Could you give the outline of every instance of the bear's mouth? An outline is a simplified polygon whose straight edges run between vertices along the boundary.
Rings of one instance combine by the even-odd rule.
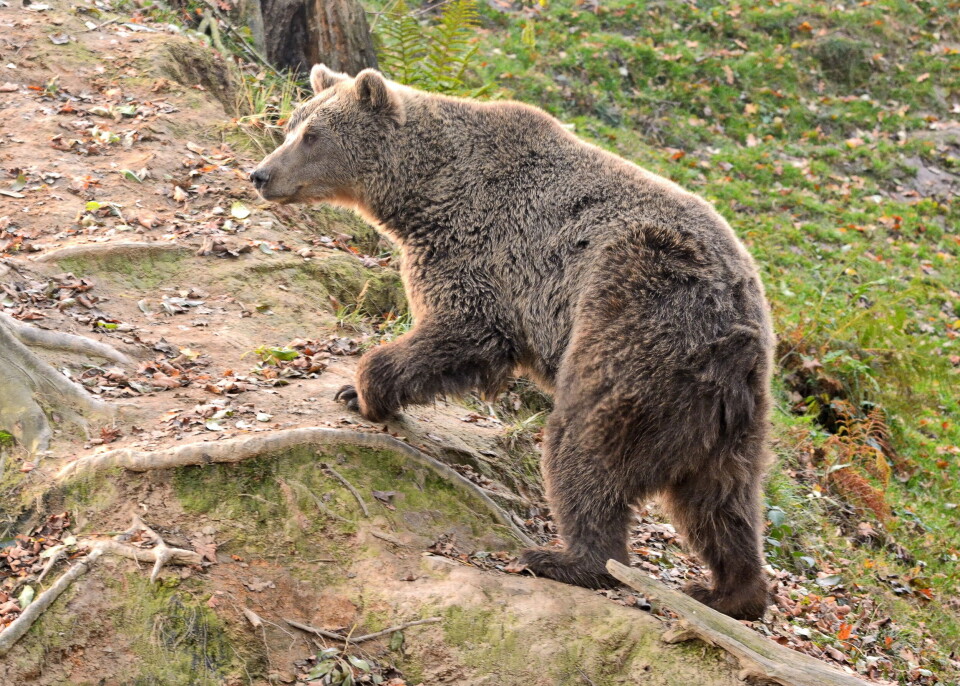
[[[278,193],[268,185],[258,189],[258,194],[265,200],[277,204],[292,204],[303,200],[299,197],[305,184],[298,184],[291,193]]]

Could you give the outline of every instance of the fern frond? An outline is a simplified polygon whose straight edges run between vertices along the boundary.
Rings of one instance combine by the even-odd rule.
[[[419,22],[411,12],[405,0],[397,0],[391,11],[382,16],[378,32],[380,40],[379,56],[381,68],[391,78],[399,82],[442,93],[462,94],[467,92],[465,82],[466,74],[478,49],[474,36],[479,26],[479,15],[475,0],[455,0],[445,5],[437,22],[432,25]]]
[[[394,6],[392,13],[383,16],[381,32],[382,42],[379,59],[381,68],[389,78],[405,84],[416,85],[421,68],[421,63],[426,52],[423,28],[411,14],[409,8],[404,0],[399,0]]]
[[[437,90],[445,92],[457,91],[463,87],[463,78],[471,60],[478,50],[473,40],[479,24],[479,16],[475,0],[454,0],[444,6],[440,20],[424,61],[424,66],[430,77],[435,83]]]

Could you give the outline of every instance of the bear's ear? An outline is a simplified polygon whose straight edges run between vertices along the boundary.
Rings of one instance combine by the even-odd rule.
[[[364,69],[356,76],[355,83],[359,99],[362,104],[373,109],[386,110],[393,108],[395,96],[390,90],[388,84],[380,72],[372,69]]]
[[[338,72],[334,72],[322,64],[317,64],[313,66],[310,75],[310,82],[315,94],[317,94],[336,84],[349,78],[348,75]]]

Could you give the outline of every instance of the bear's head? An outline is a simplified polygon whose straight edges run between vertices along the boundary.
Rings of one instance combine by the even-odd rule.
[[[299,106],[289,118],[285,141],[261,162],[250,176],[260,195],[267,200],[282,203],[330,201],[351,204],[359,201],[363,182],[386,149],[391,134],[398,129],[404,120],[403,106],[397,85],[387,81],[377,70],[365,69],[354,78],[321,65],[314,65],[310,77],[315,96]]]

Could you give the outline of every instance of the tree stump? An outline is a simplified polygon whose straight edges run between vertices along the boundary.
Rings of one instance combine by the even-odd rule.
[[[247,12],[247,23],[262,28],[263,49],[269,62],[278,68],[306,74],[315,63],[322,63],[334,70],[354,75],[364,68],[377,68],[377,61],[372,39],[363,8],[356,0],[253,0]]]

